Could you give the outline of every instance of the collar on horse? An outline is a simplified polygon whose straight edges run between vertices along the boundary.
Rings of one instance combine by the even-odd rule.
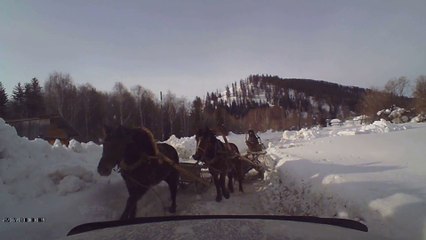
[[[134,163],[130,164],[126,163],[125,160],[121,160],[118,165],[119,170],[122,171],[130,172],[134,170],[144,164],[149,164],[155,161],[160,162],[158,163],[162,164],[162,161],[158,154],[154,155],[149,155],[142,153],[142,154],[138,160]]]
[[[206,149],[202,148],[199,145],[198,148],[203,151],[204,159],[200,160],[202,161],[209,165],[214,164],[220,158],[218,157],[219,149],[218,151],[219,146],[218,141],[214,141],[214,147],[213,156],[211,157],[206,157],[207,153]]]
[[[153,155],[149,155],[143,152],[141,152],[141,156],[137,159],[137,161],[131,164],[125,163],[125,159],[121,159],[119,163],[117,164],[119,171],[123,171],[130,172],[134,170],[144,164],[150,164],[154,162],[154,161],[159,163],[160,164],[164,163],[163,162],[161,156],[161,154],[159,154],[159,150],[155,147],[154,148],[154,153]],[[152,143],[155,145],[156,147],[156,143]]]

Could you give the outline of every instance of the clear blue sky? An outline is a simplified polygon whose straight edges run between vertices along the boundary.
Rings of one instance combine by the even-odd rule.
[[[185,96],[191,99],[196,95],[204,96],[207,91],[223,90],[225,86],[253,74],[261,73],[290,77],[320,79],[347,85],[366,87],[376,86],[381,87],[391,78],[406,76],[411,80],[422,74],[426,74],[426,1],[356,0],[314,1],[220,1],[186,0],[166,1],[146,1],[72,0],[66,1],[48,0],[0,0],[0,80],[9,92],[19,82],[28,82],[33,76],[44,82],[53,71],[69,73],[76,84],[89,82],[98,89],[110,91],[115,82],[120,81],[129,87],[139,84],[155,92],[170,90],[180,96]]]

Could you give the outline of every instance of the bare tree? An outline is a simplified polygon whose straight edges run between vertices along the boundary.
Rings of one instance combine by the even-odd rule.
[[[76,116],[77,108],[75,102],[77,98],[77,90],[74,84],[70,75],[57,72],[53,72],[55,73],[50,74],[48,79],[45,84],[44,91],[45,100],[46,104],[47,112],[51,114],[59,114],[63,118],[70,123],[74,122]]]
[[[78,87],[78,115],[77,128],[81,134],[84,141],[92,140],[96,140],[101,135],[103,127],[103,121],[105,117],[105,109],[106,101],[104,96],[96,90],[91,84],[86,84]]]
[[[167,121],[168,133],[167,131],[164,137],[166,138],[172,134],[174,133],[174,124],[177,113],[177,109],[176,105],[177,99],[175,95],[172,92],[168,91],[164,98],[164,103],[163,110],[165,113],[165,117]]]
[[[128,90],[121,82],[117,82],[114,86],[113,93],[112,92],[113,103],[116,107],[118,112],[119,123],[122,125],[132,125],[131,122],[133,116],[133,112],[135,112],[135,101],[134,99]]]
[[[418,77],[416,81],[416,85],[414,91],[415,104],[417,112],[421,113],[426,113],[426,76],[422,75]]]
[[[123,118],[124,112],[123,114],[124,108],[124,101],[125,95],[127,91],[126,87],[120,82],[116,82],[114,86],[114,92],[113,94],[116,99],[118,103],[119,115],[120,124],[123,125],[124,121],[124,116]]]
[[[150,90],[146,89],[139,85],[137,85],[131,89],[133,95],[136,101],[136,103],[139,115],[139,121],[140,127],[144,127],[146,124],[146,119],[144,115],[144,114],[148,108],[150,103],[154,102],[154,95]]]
[[[405,91],[406,91],[409,86],[409,81],[406,77],[402,76],[397,79],[392,79],[387,82],[384,88],[384,91],[395,96],[399,97],[404,96]]]
[[[366,92],[362,98],[360,104],[359,108],[362,113],[363,114],[372,118],[377,118],[377,112],[382,109],[390,107],[392,104],[391,96],[389,93],[375,89],[371,89]]]
[[[190,125],[189,117],[190,103],[184,98],[180,98],[178,99],[177,100],[177,112],[180,124],[180,126],[176,126],[180,131],[179,130],[180,134],[179,137],[188,135],[189,133],[189,123]]]

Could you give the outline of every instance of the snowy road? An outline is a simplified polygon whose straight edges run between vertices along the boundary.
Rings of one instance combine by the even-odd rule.
[[[360,221],[369,226],[371,232],[386,239],[426,239],[426,164],[425,160],[426,124],[414,124],[396,125],[381,121],[370,125],[360,126],[349,124],[343,126],[320,129],[304,129],[300,131],[268,132],[260,135],[268,149],[268,164],[271,169],[263,182],[250,175],[244,186],[245,193],[234,192],[229,199],[224,199],[219,204],[215,200],[215,190],[213,184],[207,189],[197,194],[193,186],[179,190],[177,200],[177,215],[226,214],[266,214],[305,215],[346,218]],[[102,148],[96,145],[73,142],[68,148],[57,144],[52,146],[41,140],[31,141],[18,137],[12,128],[0,121],[0,200],[2,204],[0,215],[4,217],[45,217],[46,223],[1,223],[0,236],[10,239],[53,239],[63,236],[74,226],[88,222],[118,219],[126,203],[127,192],[121,177],[116,173],[109,177],[101,177],[95,172]],[[165,208],[170,205],[167,184],[159,184],[139,201],[137,216],[169,215]],[[190,156],[195,146],[194,138],[172,138],[167,141],[177,148],[183,161]],[[241,152],[245,152],[244,135],[231,134],[228,139],[238,145]]]

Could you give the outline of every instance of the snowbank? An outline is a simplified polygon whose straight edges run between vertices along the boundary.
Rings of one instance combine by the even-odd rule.
[[[289,131],[287,130],[283,132],[282,137],[282,141],[286,142],[287,141],[293,141],[310,140],[314,139],[320,136],[319,128],[317,127],[313,127],[315,128],[308,129],[304,128],[298,131]]]
[[[319,138],[333,136],[351,136],[360,134],[377,133],[387,133],[389,132],[405,130],[410,128],[410,125],[406,124],[394,124],[388,121],[382,119],[380,120],[368,125],[362,125],[354,121],[347,121],[340,125],[336,125],[329,127],[324,128],[314,127],[310,129],[304,128],[298,131],[284,131],[282,135],[281,142],[284,143],[291,143],[290,146],[295,146],[294,143],[310,141]]]
[[[387,121],[383,119],[379,120],[381,121],[376,121],[369,125],[368,125],[361,127],[358,131],[358,133],[385,133],[394,131],[398,131],[405,130],[410,127],[408,125],[394,124]]]
[[[413,117],[413,113],[409,110],[395,106],[390,107],[392,108],[387,109],[383,109],[377,112],[377,116],[379,116],[381,118],[385,118],[385,119],[390,121],[393,123],[405,123],[410,121]]]
[[[69,147],[64,146],[57,140],[53,146],[41,139],[30,140],[17,136],[15,129],[5,123],[3,119],[0,119],[0,135],[1,149],[0,174],[2,182],[2,187],[9,194],[20,199],[38,197],[44,194],[54,193],[61,194],[65,194],[77,191],[94,182],[94,167],[99,159],[101,152],[101,148],[92,144],[81,144],[74,140],[72,140]],[[74,186],[78,183],[79,187],[69,188],[71,178]],[[82,152],[88,153],[83,155]]]
[[[195,136],[192,137],[178,138],[174,135],[172,135],[169,139],[165,141],[167,143],[174,147],[177,151],[181,162],[189,161],[192,159],[192,155],[194,154],[196,149],[196,145]]]
[[[371,232],[390,239],[424,239],[426,235],[426,189],[424,185],[426,181],[426,163],[424,159],[424,142],[426,142],[426,125],[404,125],[398,126],[383,121],[379,121],[367,126],[371,133],[381,133],[377,134],[358,135],[349,137],[326,137],[308,142],[301,146],[277,151],[273,154],[280,157],[276,168],[279,175],[281,184],[276,184],[272,195],[283,200],[272,206],[282,212],[298,215],[308,215],[349,218],[361,221],[368,225]],[[399,134],[389,134],[395,131]]]
[[[15,129],[7,124],[0,117],[0,201],[2,205],[0,209],[0,215],[4,217],[18,218],[25,217],[42,217],[46,219],[45,223],[0,224],[1,236],[10,239],[28,239],[29,235],[33,239],[52,239],[63,235],[72,227],[83,219],[79,208],[84,205],[79,199],[95,187],[100,178],[96,172],[96,168],[103,148],[93,143],[82,143],[72,140],[67,148],[58,141],[53,146],[41,139],[30,140],[18,136]]]

